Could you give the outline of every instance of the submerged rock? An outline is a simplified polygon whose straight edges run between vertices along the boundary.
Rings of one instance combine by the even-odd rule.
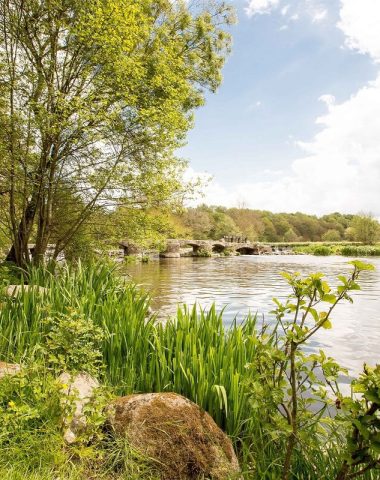
[[[108,421],[117,436],[126,436],[131,447],[137,450],[144,456],[153,460],[161,480],[189,480],[203,478],[219,480],[240,478],[240,471],[238,462],[231,442],[227,436],[216,424],[209,414],[205,412],[198,406],[189,400],[177,394],[171,393],[150,393],[148,394],[136,394],[116,399],[108,409]]]
[[[9,364],[11,363],[0,362],[0,379],[5,376],[8,375],[15,375],[20,372],[21,368],[22,367],[18,364]]]
[[[99,388],[99,382],[87,373],[82,373],[75,375],[68,373],[62,373],[58,379],[63,386],[62,393],[68,397],[62,401],[67,402],[73,401],[74,405],[74,412],[72,417],[68,418],[64,418],[64,425],[67,427],[64,433],[64,438],[66,442],[70,444],[75,443],[77,439],[77,435],[85,430],[87,424],[87,420],[84,411],[84,407],[93,399],[96,389]]]

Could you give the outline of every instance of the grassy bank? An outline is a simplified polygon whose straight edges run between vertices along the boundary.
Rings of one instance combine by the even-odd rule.
[[[315,242],[311,243],[302,243],[280,244],[276,245],[279,247],[290,247],[295,253],[316,255],[317,256],[339,255],[349,257],[365,257],[380,256],[380,244],[370,245],[363,245],[359,243],[350,243],[342,242],[338,243],[330,242]]]
[[[32,270],[28,282],[46,288],[43,292],[32,289],[22,292],[17,298],[2,295],[0,315],[0,360],[32,364],[27,383],[37,387],[29,392],[29,398],[25,398],[25,386],[18,384],[6,392],[0,388],[0,403],[10,419],[6,427],[0,428],[0,476],[6,479],[52,479],[58,477],[67,479],[98,478],[155,478],[141,459],[124,446],[109,445],[104,437],[91,445],[87,443],[71,450],[64,446],[59,432],[60,424],[53,403],[46,402],[47,397],[54,399],[49,372],[60,359],[56,346],[51,350],[52,328],[58,318],[65,318],[66,333],[58,332],[59,338],[64,337],[60,344],[67,344],[71,362],[79,361],[69,347],[82,335],[88,321],[92,332],[97,328],[101,334],[88,337],[90,342],[98,341],[101,355],[98,376],[114,395],[141,392],[175,391],[188,397],[209,412],[221,428],[230,435],[238,452],[245,479],[280,479],[288,427],[283,424],[273,403],[272,393],[266,393],[262,379],[270,358],[277,355],[274,336],[253,317],[249,317],[241,324],[227,329],[223,324],[223,315],[212,308],[206,312],[198,308],[179,309],[175,319],[164,323],[157,323],[154,315],[149,315],[149,297],[134,285],[124,282],[106,263],[89,266],[65,267],[53,274],[45,270]],[[345,426],[327,418],[295,449],[292,479],[332,480],[344,459]],[[9,407],[9,397],[19,405],[28,407],[26,423],[14,424]],[[93,347],[77,343],[85,358]],[[373,472],[367,472],[363,478],[370,479],[380,478]],[[33,373],[33,363],[41,365],[42,358],[43,368]],[[125,460],[123,468],[118,463],[122,455]],[[88,474],[96,465],[98,470]]]

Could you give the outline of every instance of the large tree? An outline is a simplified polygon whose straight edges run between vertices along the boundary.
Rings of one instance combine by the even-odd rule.
[[[380,226],[378,221],[369,213],[360,213],[354,217],[352,221],[350,226],[353,230],[353,235],[355,240],[363,243],[369,245],[375,243],[379,238],[380,230]]]
[[[0,0],[0,190],[5,208],[1,218],[9,227],[12,246],[7,258],[21,266],[29,263],[28,242],[34,237],[36,245],[34,261],[40,262],[54,231],[54,213],[64,199],[78,200],[74,208],[68,208],[66,214],[71,219],[56,240],[56,255],[64,248],[78,229],[100,205],[122,203],[139,206],[158,202],[164,194],[171,195],[178,191],[181,164],[174,156],[174,150],[183,143],[187,130],[191,127],[193,110],[204,102],[204,89],[214,90],[221,81],[221,69],[231,38],[222,28],[232,20],[230,8],[218,1],[190,3],[166,0]]]

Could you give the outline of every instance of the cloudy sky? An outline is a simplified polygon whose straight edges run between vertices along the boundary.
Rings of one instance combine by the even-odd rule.
[[[243,203],[252,208],[291,212],[298,211],[319,214],[336,211],[355,213],[360,211],[371,212],[380,218],[380,0],[233,0],[240,22],[233,28],[234,46],[224,71],[224,82],[217,94],[208,96],[207,105],[196,113],[196,124],[181,155],[189,160],[192,172],[207,172],[214,177],[202,198],[206,203],[236,206]]]

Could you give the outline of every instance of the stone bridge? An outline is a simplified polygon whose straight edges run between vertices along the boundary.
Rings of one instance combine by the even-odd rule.
[[[224,239],[216,241],[212,240],[178,239],[170,239],[166,241],[166,249],[160,253],[160,257],[165,258],[179,258],[182,256],[210,256],[214,254],[227,255],[261,255],[282,254],[289,253],[288,247],[279,247],[274,244],[269,244],[253,243],[243,238],[237,237],[225,237]],[[143,253],[141,248],[133,242],[126,240],[119,243],[120,250],[116,250],[111,252],[113,256],[136,256]],[[150,250],[143,252],[148,255],[157,254],[157,251]]]
[[[261,245],[247,241],[243,241],[239,242],[235,241],[228,241],[224,239],[219,241],[209,240],[174,239],[171,239],[167,241],[166,251],[160,253],[160,256],[164,258],[178,258],[181,256],[210,256],[213,254],[227,254],[234,255],[238,254],[243,255],[258,255],[268,253],[272,253],[271,247]]]

